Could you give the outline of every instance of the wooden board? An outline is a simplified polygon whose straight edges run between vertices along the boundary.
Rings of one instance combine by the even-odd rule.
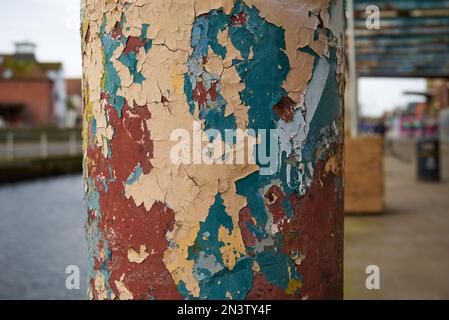
[[[345,213],[382,213],[384,210],[384,170],[383,172],[384,147],[383,138],[374,136],[368,136],[355,139],[347,138],[345,142]]]

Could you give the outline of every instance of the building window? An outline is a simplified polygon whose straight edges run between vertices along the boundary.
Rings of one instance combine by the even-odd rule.
[[[5,69],[3,73],[3,77],[4,79],[8,79],[12,78],[13,74],[13,71],[10,69]]]

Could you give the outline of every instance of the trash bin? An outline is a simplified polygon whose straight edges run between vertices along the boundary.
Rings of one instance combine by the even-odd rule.
[[[422,139],[417,142],[417,176],[419,181],[440,181],[440,165],[439,148],[440,146],[438,138],[426,139]]]

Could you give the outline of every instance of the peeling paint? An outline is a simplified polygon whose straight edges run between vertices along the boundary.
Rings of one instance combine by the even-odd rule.
[[[94,299],[260,299],[342,298],[342,251],[343,182],[342,178],[344,61],[342,1],[282,0],[167,0],[105,1],[83,0],[82,26],[84,113],[84,173],[88,214],[87,229],[89,244],[89,298]],[[207,129],[216,129],[225,137],[224,130],[236,129],[277,130],[279,148],[277,172],[270,176],[263,175],[261,163],[227,164],[206,164],[194,157],[192,164],[176,164],[169,160],[174,143],[169,137],[175,129],[184,129],[191,135],[204,132],[210,139],[193,145],[193,150],[200,150],[218,138]],[[228,144],[224,155],[237,154],[238,144]]]
[[[131,300],[134,298],[131,292],[126,287],[123,283],[124,275],[122,275],[121,280],[122,281],[114,281],[115,285],[117,288],[119,294],[118,297],[121,300]]]

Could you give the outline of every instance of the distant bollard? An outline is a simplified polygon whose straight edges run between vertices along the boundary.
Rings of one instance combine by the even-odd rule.
[[[7,133],[6,142],[6,159],[12,161],[14,158],[14,134],[10,132],[11,133]]]
[[[48,138],[46,133],[42,133],[40,139],[40,152],[41,158],[47,158],[48,156]]]
[[[438,139],[421,139],[417,144],[417,177],[419,181],[430,182],[436,182],[440,181],[440,144]]]
[[[439,119],[440,126],[439,130],[440,134],[440,141],[444,143],[449,143],[449,109],[447,110],[442,110],[440,113],[440,121]]]

